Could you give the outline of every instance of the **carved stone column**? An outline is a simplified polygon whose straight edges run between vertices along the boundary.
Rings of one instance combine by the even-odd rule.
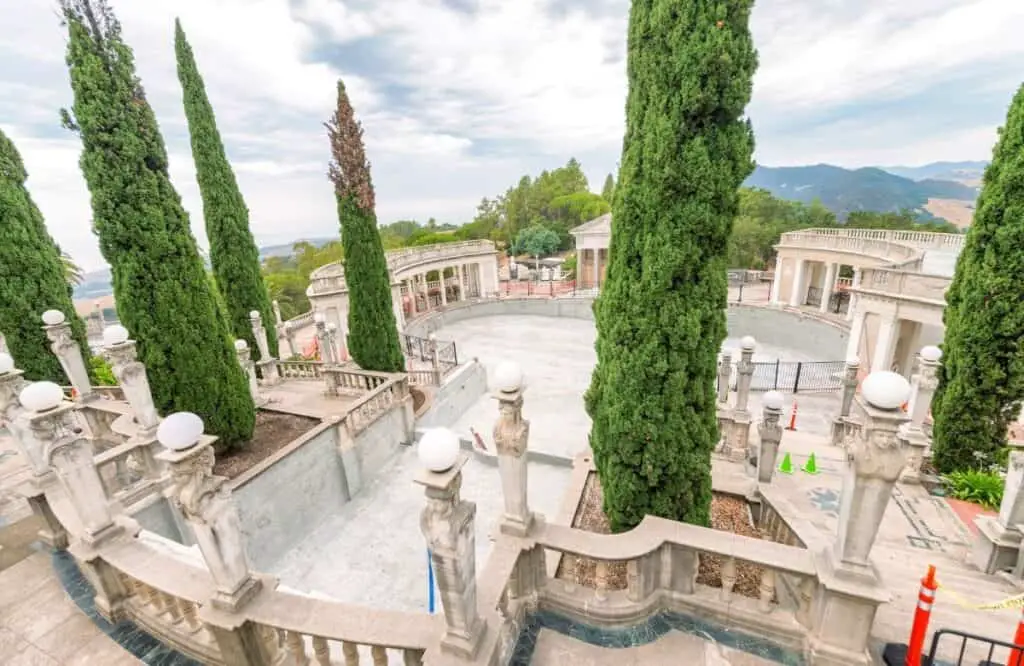
[[[332,351],[332,347],[327,329],[325,320],[321,317],[315,316],[316,337],[318,344],[322,363],[326,365],[335,363]]]
[[[842,383],[843,389],[839,414],[832,422],[832,446],[842,447],[845,441],[847,421],[850,415],[851,410],[858,383],[859,361],[855,356],[846,362]]]
[[[279,302],[276,300],[272,300],[272,307],[275,318],[275,324],[280,326],[283,322]]]
[[[1018,558],[1018,551],[1022,549],[1022,534],[1019,527],[1024,523],[1024,442],[1009,440],[1010,451],[1002,501],[997,517],[979,516],[974,520],[979,532],[972,549],[972,559],[977,566],[988,574],[1014,569]],[[1016,567],[1019,571],[1014,576],[1019,579],[1024,571],[1024,567]]]
[[[273,358],[270,353],[267,333],[262,321],[259,311],[254,310],[250,312],[250,320],[254,337],[256,341],[260,357],[256,365],[259,365],[263,379],[263,383],[269,386],[276,385],[280,380],[277,363],[277,359]]]
[[[752,359],[756,346],[756,342],[753,337],[747,336],[742,339],[740,357],[737,365],[737,388],[736,401],[731,420],[725,453],[734,461],[743,461],[747,456],[750,428],[752,417],[748,410],[749,395],[754,369]]]
[[[61,366],[76,392],[75,401],[80,402],[87,402],[99,396],[94,392],[89,380],[88,373],[80,347],[73,337],[70,323],[67,322],[64,313],[58,310],[50,310],[43,313],[44,330],[51,343],[51,349],[58,359]]]
[[[136,421],[141,429],[140,436],[151,435],[159,423],[160,419],[155,407],[145,366],[137,360],[136,341],[127,338],[127,330],[119,326],[112,326],[106,330],[104,341],[107,345],[102,353],[111,366],[112,371],[119,383],[127,401],[131,407]]]
[[[23,371],[15,368],[13,359],[6,353],[0,351],[0,421],[6,420],[8,428],[16,441],[20,443],[23,437],[22,427],[17,419],[23,411],[17,395],[27,384],[23,377]]]
[[[731,375],[732,371],[731,362],[731,358],[729,354],[723,353],[719,355],[718,372],[718,383],[717,394],[719,407],[727,406],[728,402]]]
[[[919,355],[918,371],[913,378],[911,395],[908,406],[910,421],[901,427],[899,435],[908,451],[908,462],[900,480],[906,483],[920,483],[922,465],[931,443],[931,438],[923,431],[923,425],[929,413],[931,403],[939,382],[937,373],[942,353],[938,347],[928,346],[922,349]]]
[[[774,390],[765,394],[762,400],[763,411],[762,420],[758,425],[759,445],[757,461],[757,477],[759,483],[771,483],[776,467],[776,463],[783,430],[781,422],[783,401],[783,396]]]
[[[260,589],[260,580],[252,576],[245,552],[239,518],[224,477],[213,476],[215,457],[212,445],[216,438],[201,435],[202,423],[195,414],[177,413],[167,417],[158,430],[157,436],[166,449],[156,456],[169,467],[173,484],[170,499],[180,510],[193,531],[197,543],[213,579],[216,591],[212,598],[213,605],[221,610],[236,611]],[[182,428],[182,421],[193,421]],[[195,421],[199,426],[192,430]]]
[[[528,506],[528,463],[527,452],[529,433],[529,421],[524,419],[522,413],[524,387],[521,369],[517,365],[505,362],[498,366],[495,373],[495,392],[493,396],[499,403],[499,417],[495,424],[493,432],[504,499],[505,512],[500,526],[501,532],[520,537],[526,536],[535,522],[535,517]]]
[[[289,358],[297,356],[301,354],[301,349],[297,346],[295,338],[295,332],[292,324],[289,320],[282,324],[283,336],[287,342],[289,354]]]
[[[251,352],[246,341],[242,339],[235,340],[235,346],[238,362],[247,378],[251,396],[254,402],[257,406],[263,404],[264,399],[260,392],[254,364],[250,357]]]
[[[445,622],[445,633],[441,640],[441,650],[468,659],[474,658],[485,632],[485,623],[478,613],[475,568],[475,504],[460,499],[461,470],[469,457],[462,452],[454,466],[443,472],[420,471],[415,481],[425,487],[427,504],[421,515],[421,529],[427,541],[444,612]]]

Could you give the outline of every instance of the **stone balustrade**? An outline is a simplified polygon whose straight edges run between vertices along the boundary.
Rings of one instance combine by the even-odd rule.
[[[350,372],[344,373],[353,383],[358,382],[364,386],[376,382],[375,386],[357,400],[349,407],[344,419],[349,434],[354,437],[372,424],[395,405],[401,403],[409,394],[409,379],[403,374],[388,375],[383,373],[368,373],[361,371],[357,373]]]
[[[903,298],[922,299],[945,304],[945,293],[951,284],[951,279],[943,276],[930,275],[907,271],[887,269],[865,268],[862,272],[862,278],[858,290],[883,293]]]
[[[437,386],[440,384],[438,374],[433,370],[417,370],[413,369],[405,371],[409,378],[410,385],[415,386]]]
[[[317,361],[279,361],[278,368],[282,379],[311,380],[317,380],[322,379],[323,362]]]
[[[890,263],[901,263],[917,261],[921,256],[921,251],[910,245],[904,244],[884,236],[880,237],[823,233],[832,230],[810,230],[806,231],[782,233],[779,246],[786,247],[816,248],[862,255],[886,260]]]
[[[809,233],[820,236],[876,240],[904,244],[919,249],[961,249],[967,237],[960,234],[889,230],[821,228],[817,228],[796,232],[790,232],[784,235]]]
[[[154,456],[152,441],[130,440],[122,444],[95,454],[93,459],[108,499],[120,502],[122,506],[129,506],[149,495],[155,490],[162,490],[161,473]]]

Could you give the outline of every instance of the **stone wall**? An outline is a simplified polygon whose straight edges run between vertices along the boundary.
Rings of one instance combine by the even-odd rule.
[[[488,389],[486,369],[475,359],[461,366],[448,377],[442,386],[435,390],[427,409],[417,420],[416,424],[418,428],[449,427],[458,421],[467,410],[471,408]]]
[[[345,431],[341,430],[340,460],[349,496],[357,495],[364,485],[375,476],[386,463],[398,452],[401,445],[412,441],[411,423],[406,422],[407,415],[403,412],[403,408],[393,408],[359,433],[355,438],[349,439]]]

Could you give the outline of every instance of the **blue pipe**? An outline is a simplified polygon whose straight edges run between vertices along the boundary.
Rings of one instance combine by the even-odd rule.
[[[432,556],[430,551],[428,548],[427,553],[428,581],[428,610],[430,614],[434,614],[435,610],[435,591],[434,574],[432,566]]]

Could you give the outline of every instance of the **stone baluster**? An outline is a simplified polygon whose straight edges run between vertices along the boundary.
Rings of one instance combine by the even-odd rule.
[[[279,334],[279,340],[283,337],[287,343],[289,355],[289,360],[301,354],[301,350],[296,342],[294,327],[291,321],[285,321],[280,328],[283,334]]]
[[[137,358],[136,342],[130,339],[128,330],[118,324],[106,329],[104,333],[104,348],[103,355],[111,366],[112,371],[120,386],[137,422],[141,429],[140,436],[150,436],[159,423],[160,418],[155,407],[145,366]]]
[[[892,598],[870,558],[870,554],[895,485],[905,464],[905,450],[896,432],[908,419],[901,407],[909,397],[910,385],[901,375],[887,371],[877,371],[866,377],[861,386],[861,394],[855,398],[856,416],[862,425],[847,444],[849,462],[844,476],[836,541],[832,549],[821,554],[818,570],[820,588],[814,608],[815,616],[811,623],[820,650],[833,650],[846,654],[867,655],[870,630],[878,607]]]
[[[907,448],[908,456],[907,466],[901,476],[901,482],[915,484],[920,483],[922,466],[932,440],[923,430],[924,422],[929,413],[932,399],[938,386],[938,369],[942,354],[941,350],[934,346],[926,346],[920,351],[917,371],[912,380],[912,390],[908,405],[910,420],[901,427],[899,435]]]
[[[18,394],[28,384],[23,377],[23,371],[16,368],[13,358],[5,352],[0,352],[0,420],[6,420],[9,429],[17,442],[21,443],[26,435],[21,431],[22,425],[18,418],[23,411],[21,404],[18,399]]]
[[[87,369],[80,346],[75,340],[72,333],[71,324],[67,322],[64,313],[58,310],[49,310],[43,313],[44,330],[51,343],[51,349],[58,359],[60,364],[76,393],[75,398],[76,402],[87,402],[98,397],[90,383]]]
[[[522,417],[524,387],[522,369],[512,362],[504,362],[497,367],[495,374],[495,392],[492,396],[498,401],[499,417],[495,424],[493,432],[504,499],[505,512],[500,526],[501,532],[521,537],[527,536],[537,517],[530,511],[528,503],[528,460],[527,451],[529,435],[529,421]]]
[[[245,339],[237,339],[235,342],[236,353],[239,365],[246,376],[248,383],[251,396],[255,404],[258,406],[264,403],[264,399],[260,392],[258,381],[255,369],[255,363],[250,359],[251,352]]]
[[[331,322],[326,325],[327,333],[327,338],[330,349],[330,355],[335,363],[342,363],[343,357],[340,351],[339,342],[339,333],[338,326],[333,322]]]
[[[847,425],[858,383],[859,361],[856,356],[846,361],[842,385],[843,389],[839,414],[832,422],[832,446],[843,447],[846,439]]]
[[[440,646],[443,652],[470,659],[475,657],[486,627],[478,612],[475,568],[475,504],[461,499],[460,494],[463,467],[469,457],[460,451],[458,437],[447,430],[430,430],[422,436],[418,446],[419,456],[425,467],[417,476],[416,482],[425,487],[427,504],[421,515],[421,528],[428,545],[444,612],[445,630]]]
[[[316,337],[320,353],[321,361],[326,365],[335,363],[332,351],[332,347],[329,336],[325,319],[321,313],[315,313],[314,318],[316,333]]]
[[[718,382],[717,395],[719,408],[724,408],[728,406],[728,402],[730,383],[732,370],[730,354],[722,353],[719,357],[717,378],[718,376]]]
[[[776,463],[783,432],[781,420],[784,397],[776,391],[769,391],[763,396],[762,401],[763,412],[761,421],[758,425],[759,445],[756,466],[757,479],[759,483],[771,483],[776,467]]]
[[[267,332],[263,324],[261,314],[256,309],[250,312],[250,320],[255,341],[256,341],[260,357],[257,363],[260,369],[264,384],[270,386],[276,385],[280,380],[277,359],[271,356],[269,346]]]
[[[726,439],[726,445],[723,453],[727,454],[731,460],[738,462],[746,459],[748,447],[750,427],[752,419],[748,409],[749,396],[754,366],[752,359],[756,346],[756,342],[752,336],[745,336],[741,343],[740,358],[737,364],[737,386],[736,403],[731,415],[731,422]]]
[[[194,414],[181,412],[167,416],[158,428],[157,437],[165,449],[156,456],[169,467],[173,486],[170,497],[192,529],[197,543],[215,584],[215,592],[212,598],[213,607],[227,611],[237,611],[260,587],[260,581],[251,574],[245,550],[238,514],[224,477],[213,476],[215,457],[212,445],[216,438],[203,435],[203,422]]]
[[[997,516],[979,516],[973,521],[978,530],[972,549],[972,560],[986,575],[1011,570],[1014,578],[1020,581],[1024,576],[1024,556],[1019,555],[1024,548],[1022,533],[1024,526],[1024,442],[1009,440],[1010,449],[1002,499]]]
[[[278,300],[272,300],[272,307],[275,319],[275,324],[280,325],[284,323],[282,318],[280,306]]]

